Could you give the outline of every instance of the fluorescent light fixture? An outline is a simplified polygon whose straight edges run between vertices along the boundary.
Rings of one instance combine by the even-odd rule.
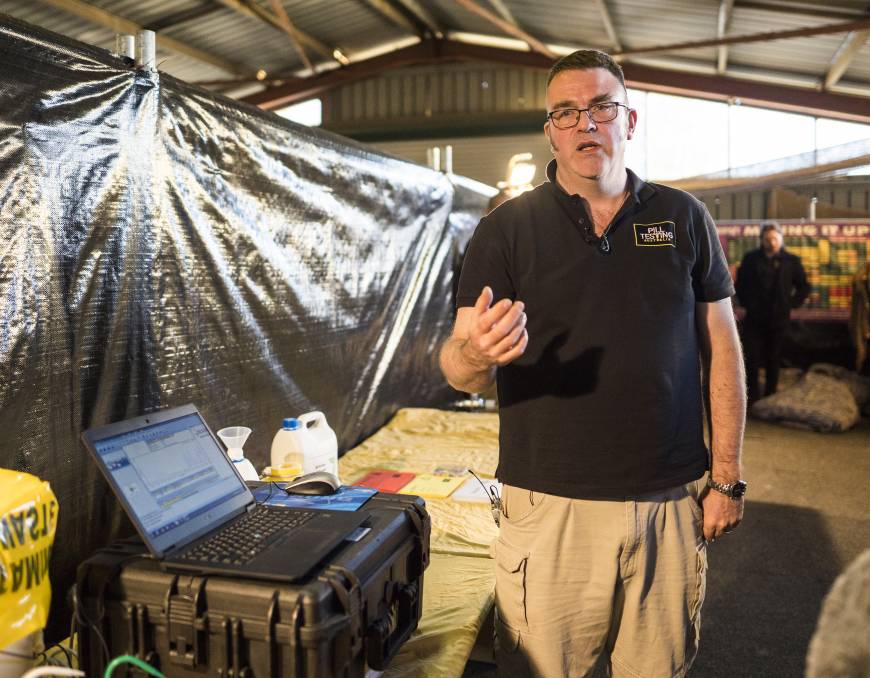
[[[461,42],[471,44],[515,50],[516,51],[530,51],[529,45],[525,42],[521,40],[496,36],[458,31],[449,31],[446,38]]]
[[[349,62],[356,62],[371,58],[417,44],[422,41],[416,36],[410,36],[408,37],[383,43],[368,49],[356,52],[349,58]]]
[[[340,49],[336,48],[333,52],[333,57],[339,62],[346,67],[351,61],[343,53]]]
[[[470,44],[515,50],[516,51],[531,51],[530,46],[524,41],[517,39],[469,32],[457,31],[449,31],[446,37],[455,41]],[[557,55],[567,55],[579,49],[590,48],[594,47],[587,45],[566,45],[546,44],[546,47]]]

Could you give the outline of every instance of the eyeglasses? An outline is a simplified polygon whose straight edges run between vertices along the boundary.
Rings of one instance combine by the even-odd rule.
[[[607,102],[596,104],[584,109],[566,108],[555,110],[547,114],[547,118],[559,129],[569,129],[575,127],[580,121],[581,113],[585,112],[590,120],[594,123],[605,123],[613,120],[618,116],[619,107],[622,107],[629,111],[633,110],[629,107],[619,102]]]

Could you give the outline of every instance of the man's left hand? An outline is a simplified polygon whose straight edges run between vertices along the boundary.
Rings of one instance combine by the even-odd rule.
[[[712,541],[733,530],[742,520],[744,508],[744,498],[735,500],[719,492],[708,488],[701,501],[703,512],[703,535],[705,540]]]

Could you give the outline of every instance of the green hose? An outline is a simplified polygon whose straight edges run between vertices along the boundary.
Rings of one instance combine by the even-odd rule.
[[[111,661],[106,668],[104,674],[103,678],[111,678],[112,674],[117,666],[124,663],[131,663],[156,678],[166,678],[163,674],[154,667],[138,658],[130,655],[120,655]]]

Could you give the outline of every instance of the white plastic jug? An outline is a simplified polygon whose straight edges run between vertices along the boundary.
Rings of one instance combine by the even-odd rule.
[[[288,465],[299,464],[304,474],[316,471],[326,471],[337,475],[337,439],[322,412],[312,412],[304,414],[297,418],[288,418],[284,419],[282,428],[277,432],[273,440],[271,451],[271,464],[273,468]]]
[[[326,471],[338,477],[338,449],[337,436],[327,423],[325,415],[321,412],[317,411],[300,415],[298,419],[303,424],[314,443],[313,452],[310,459],[306,457],[306,462],[303,466],[305,473],[316,471]]]
[[[272,469],[287,465],[298,465],[305,473],[305,456],[312,451],[314,443],[310,440],[307,430],[297,418],[284,418],[282,427],[274,436],[271,448],[270,461]]]

